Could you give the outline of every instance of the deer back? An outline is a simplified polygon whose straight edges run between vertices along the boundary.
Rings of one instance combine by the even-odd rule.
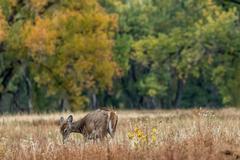
[[[107,132],[108,124],[108,112],[100,110],[96,110],[96,111],[90,113],[85,116],[82,120],[84,125],[83,126],[82,131],[84,136],[90,139],[100,138],[104,138],[107,135],[108,131]]]

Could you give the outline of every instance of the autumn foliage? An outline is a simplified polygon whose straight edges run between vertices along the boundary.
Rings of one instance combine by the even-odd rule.
[[[32,78],[37,85],[46,89],[48,96],[56,96],[61,97],[68,101],[73,109],[80,108],[88,100],[82,92],[97,92],[97,90],[110,89],[112,86],[112,80],[118,73],[118,65],[113,60],[112,55],[113,39],[114,33],[117,27],[117,17],[108,13],[98,4],[96,0],[66,1],[53,2],[46,0],[42,1],[30,0],[26,6],[18,1],[9,1],[9,7],[13,13],[17,11],[16,5],[29,8],[25,14],[30,14],[31,16],[22,20],[14,20],[10,27],[10,35],[7,41],[8,45],[8,50],[16,60],[20,60],[23,65],[28,68],[29,72],[28,76]],[[1,12],[0,17],[1,30],[0,28],[0,42],[6,38],[6,23]],[[21,16],[21,11],[18,12]]]
[[[0,43],[4,41],[7,35],[7,23],[5,19],[5,17],[2,12],[1,7],[0,8]]]

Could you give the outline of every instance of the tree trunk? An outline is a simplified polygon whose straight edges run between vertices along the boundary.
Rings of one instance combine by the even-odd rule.
[[[29,74],[28,65],[26,64],[24,64],[24,80],[26,84],[27,93],[28,99],[28,113],[32,113],[33,112],[33,108],[32,99],[33,98],[32,93],[32,84],[30,79],[29,78]]]
[[[103,102],[99,105],[107,106],[109,103],[108,104],[110,96],[110,95],[106,89],[103,93]]]
[[[32,97],[32,85],[30,79],[27,77],[25,77],[26,82],[27,86],[27,90],[28,100],[28,113],[32,113],[33,112]]]
[[[5,91],[8,85],[14,74],[14,66],[16,65],[12,64],[15,62],[13,62],[10,64],[11,65],[7,67],[1,72],[0,77],[2,80],[1,84],[3,87],[3,88],[0,94],[0,111],[3,112],[4,112],[4,106],[2,106],[2,105],[4,98],[3,98],[5,93],[7,92]]]
[[[62,113],[64,110],[64,99],[62,97],[59,101],[59,109]]]
[[[183,80],[179,79],[178,78],[177,84],[177,88],[175,98],[173,102],[173,106],[176,108],[181,107],[179,106],[180,104],[183,92],[184,84]]]
[[[97,109],[98,104],[97,99],[96,93],[94,92],[90,94],[90,108],[93,110]]]
[[[151,97],[151,109],[156,109],[157,105],[157,104],[154,97]]]

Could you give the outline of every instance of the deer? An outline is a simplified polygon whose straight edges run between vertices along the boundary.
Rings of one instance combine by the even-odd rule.
[[[108,109],[98,109],[94,111],[89,113],[82,118],[74,122],[73,121],[73,116],[69,115],[67,119],[65,121],[63,117],[60,118],[60,132],[62,136],[62,140],[63,144],[64,144],[69,135],[74,132],[75,133],[79,133],[83,135],[85,141],[88,139],[93,139],[95,142],[98,138],[102,142],[107,136],[109,134],[111,138],[114,138],[118,121],[118,116],[116,112],[112,110]]]

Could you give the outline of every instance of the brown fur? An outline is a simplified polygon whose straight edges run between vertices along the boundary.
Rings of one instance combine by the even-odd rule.
[[[73,122],[73,117],[70,115],[65,122],[61,116],[60,123],[60,131],[63,137],[63,142],[66,140],[69,135],[73,132],[77,133],[81,133],[84,137],[86,139],[94,139],[94,140],[98,138],[102,140],[103,139],[108,135],[106,134],[110,134],[111,137],[115,137],[114,136],[116,129],[118,118],[117,114],[113,110],[105,109],[99,109],[95,111],[87,114],[86,116],[81,119],[77,121]]]

